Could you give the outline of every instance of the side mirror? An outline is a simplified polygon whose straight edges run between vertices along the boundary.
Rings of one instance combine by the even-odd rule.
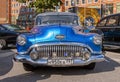
[[[73,31],[78,32],[83,32],[83,28],[80,26],[76,26],[72,28],[75,30]]]

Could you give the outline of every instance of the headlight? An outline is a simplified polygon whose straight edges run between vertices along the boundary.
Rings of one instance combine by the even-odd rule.
[[[31,59],[33,60],[37,60],[39,57],[38,53],[36,51],[32,51],[30,54]]]
[[[93,42],[97,45],[103,44],[102,43],[102,36],[98,35],[96,35],[95,37],[94,35]]]
[[[17,37],[17,44],[21,45],[22,46],[26,44],[26,39],[24,35],[21,35]]]

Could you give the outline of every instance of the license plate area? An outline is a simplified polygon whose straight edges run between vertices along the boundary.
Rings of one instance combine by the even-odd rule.
[[[48,59],[48,65],[72,65],[73,63],[73,59]]]

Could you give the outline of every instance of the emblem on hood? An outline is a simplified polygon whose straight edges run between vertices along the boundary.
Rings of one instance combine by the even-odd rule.
[[[64,39],[66,37],[63,35],[56,35],[55,38],[58,39]]]

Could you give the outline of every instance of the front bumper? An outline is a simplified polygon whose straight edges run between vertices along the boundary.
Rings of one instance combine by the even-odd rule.
[[[90,57],[89,60],[84,61],[80,59],[74,58],[73,60],[73,64],[69,65],[48,65],[48,59],[40,59],[35,61],[31,59],[29,55],[16,55],[14,58],[15,61],[17,62],[28,63],[34,66],[49,66],[56,67],[60,66],[58,67],[67,66],[80,66],[89,65],[91,63],[96,62],[100,62],[105,60],[104,55],[102,54],[98,55],[95,55]]]

